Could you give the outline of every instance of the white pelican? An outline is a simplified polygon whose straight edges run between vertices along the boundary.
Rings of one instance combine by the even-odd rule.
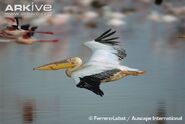
[[[95,40],[89,41],[84,43],[84,45],[91,49],[93,53],[90,59],[87,63],[83,64],[82,65],[82,61],[79,57],[69,58],[62,61],[56,62],[33,68],[35,70],[53,70],[66,69],[66,75],[74,79],[78,88],[84,88],[89,90],[93,92],[98,95],[103,96],[104,94],[102,90],[100,88],[100,84],[103,83],[117,80],[129,75],[133,75],[135,76],[139,75],[144,74],[144,71],[141,71],[137,69],[129,68],[130,67],[120,65],[121,60],[123,60],[126,56],[125,50],[119,47],[119,41],[114,41],[120,37],[117,37],[109,38],[109,36],[113,35],[116,31],[111,32],[111,28],[109,30],[105,32],[97,38]]]

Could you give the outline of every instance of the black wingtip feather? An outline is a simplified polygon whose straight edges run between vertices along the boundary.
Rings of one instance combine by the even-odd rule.
[[[110,33],[103,36],[102,39],[106,38],[116,33],[116,31],[114,31]]]
[[[113,41],[120,38],[119,37],[108,38],[108,37],[116,33],[116,31],[113,31],[111,32],[112,29],[110,29],[106,31],[100,35],[100,36],[95,39],[96,43],[97,42],[113,45],[117,45],[120,43],[117,41]],[[108,39],[106,39],[107,37]]]
[[[118,37],[113,37],[115,38],[111,38],[103,40],[104,41],[110,41],[115,40],[120,38]]]
[[[95,39],[100,39],[105,35],[111,31],[111,29],[110,29],[106,31],[98,37]]]

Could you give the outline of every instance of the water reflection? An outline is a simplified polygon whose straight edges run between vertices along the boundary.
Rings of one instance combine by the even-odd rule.
[[[166,107],[165,103],[161,102],[158,104],[157,112],[156,113],[156,117],[166,117]],[[166,121],[164,120],[158,120],[157,119],[156,124],[166,124]]]
[[[36,113],[36,106],[33,100],[25,100],[22,105],[22,115],[23,123],[26,124],[32,123],[35,119],[36,115],[35,111]]]

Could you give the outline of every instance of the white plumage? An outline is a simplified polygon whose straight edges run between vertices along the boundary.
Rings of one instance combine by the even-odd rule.
[[[129,67],[120,65],[121,60],[118,59],[120,58],[116,55],[117,51],[114,47],[114,46],[107,45],[105,44],[99,43],[93,40],[94,41],[89,41],[84,43],[84,45],[88,47],[92,51],[92,55],[87,63],[86,63],[78,70],[72,73],[72,77],[75,79],[76,83],[79,83],[79,77],[82,77],[91,75],[96,74],[109,70],[115,69],[119,69],[123,71],[139,71],[138,69],[130,68]]]
[[[103,96],[104,94],[99,87],[101,83],[114,81],[122,78],[129,75],[133,75],[135,76],[137,75],[144,74],[144,71],[141,71],[137,69],[127,67],[120,64],[122,59],[123,60],[126,56],[126,54],[124,49],[120,48],[119,43],[118,41],[114,41],[120,37],[112,37],[110,38],[116,31],[111,32],[111,29],[105,32],[97,38],[95,40],[86,42],[83,44],[86,46],[92,51],[92,55],[87,63],[86,63],[82,65],[82,61],[80,58],[76,57],[67,59],[63,61],[53,63],[42,66],[34,69],[39,70],[55,70],[67,68],[66,72],[67,76],[71,77],[75,80],[77,88],[78,87],[87,89],[93,92],[98,95]]]

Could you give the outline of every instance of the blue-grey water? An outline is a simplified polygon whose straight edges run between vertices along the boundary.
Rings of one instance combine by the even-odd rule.
[[[111,27],[117,30],[117,35],[120,36],[120,40],[121,44],[126,51],[128,56],[123,60],[122,64],[132,67],[148,71],[144,76],[130,76],[115,82],[101,85],[101,89],[104,91],[105,95],[100,97],[87,90],[77,88],[73,80],[67,77],[63,71],[35,71],[31,68],[44,64],[75,56],[80,56],[85,62],[90,57],[91,52],[81,44],[84,42],[93,39],[102,32],[110,28],[100,21],[96,29],[85,28],[83,24],[79,22],[73,22],[60,29],[64,30],[63,34],[53,36],[61,39],[60,43],[36,43],[32,45],[22,45],[14,43],[1,43],[0,46],[0,124],[23,124],[22,113],[22,106],[24,101],[31,100],[35,105],[33,124],[99,124],[142,124],[146,123],[151,124],[157,124],[160,122],[154,121],[135,121],[131,120],[127,122],[125,121],[105,121],[89,120],[88,116],[117,116],[130,117],[128,116],[148,117],[157,116],[161,105],[166,117],[175,116],[185,116],[185,44],[184,40],[171,42],[170,36],[173,34],[173,27],[175,24],[171,24],[155,23],[143,18],[145,15],[139,14],[137,15],[133,15],[127,18],[127,25],[117,28]],[[179,121],[165,121],[166,124],[185,124],[185,119]],[[38,28],[40,29],[55,30],[56,27],[49,26]],[[43,38],[43,36],[36,34],[37,39]]]

